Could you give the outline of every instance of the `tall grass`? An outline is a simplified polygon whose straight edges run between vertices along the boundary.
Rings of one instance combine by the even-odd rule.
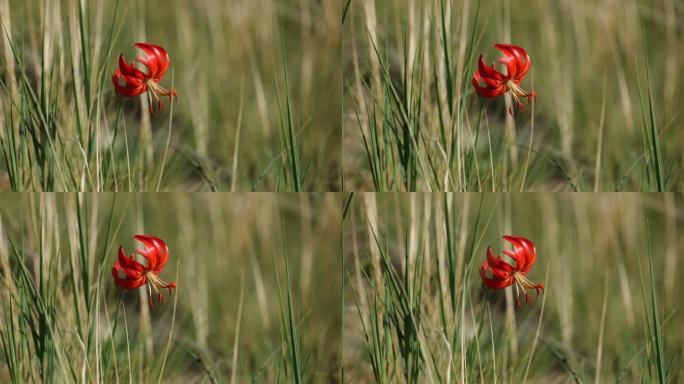
[[[48,195],[24,194],[3,196],[0,207],[0,281],[2,285],[0,327],[0,380],[4,382],[153,382],[182,381],[237,382],[328,382],[339,379],[339,259],[328,252],[341,247],[340,199],[333,195],[307,195],[301,196],[197,194],[168,196],[126,195]],[[178,284],[173,297],[149,309],[146,289],[124,291],[116,287],[110,275],[119,243],[129,252],[134,248],[132,234],[149,232],[167,241],[171,256],[161,276]],[[311,258],[307,254],[330,256]]]
[[[355,197],[345,228],[345,252],[351,296],[347,301],[345,352],[346,377],[352,382],[486,382],[678,382],[681,378],[683,332],[679,329],[681,298],[670,297],[667,309],[660,304],[667,297],[662,275],[682,276],[681,268],[670,271],[664,253],[678,243],[661,235],[669,227],[681,233],[680,196],[624,194],[594,194],[590,196],[567,194],[534,194],[527,196],[487,194],[397,194],[385,196],[366,194]],[[484,289],[478,271],[489,245],[497,252],[505,245],[500,236],[512,233],[529,237],[535,244],[539,256],[527,278],[545,283],[546,290],[530,304],[517,309],[512,288],[501,291]],[[681,290],[681,279],[674,284]]]
[[[54,191],[261,190],[339,190],[339,104],[341,97],[340,46],[338,4],[334,1],[267,0],[257,4],[250,1],[186,3],[169,6],[166,2],[82,1],[47,2],[35,0],[17,2],[2,0],[0,74],[0,149],[0,189],[18,191]],[[132,43],[145,40],[166,47],[172,63],[162,85],[177,88],[179,98],[163,112],[151,117],[145,97],[126,99],[116,96],[110,81],[120,52],[130,60],[137,54]]]
[[[346,13],[344,29],[345,79],[344,152],[345,190],[408,191],[513,191],[526,190],[567,191],[584,190],[655,191],[678,190],[682,185],[682,160],[677,148],[683,143],[675,128],[682,117],[673,106],[681,95],[681,77],[676,72],[682,61],[677,23],[681,18],[681,7],[671,0],[653,2],[602,0],[581,2],[565,1],[556,2],[532,1],[522,5],[506,0],[438,0],[418,2],[376,1],[352,2]],[[521,86],[538,91],[535,105],[512,116],[507,112],[512,104],[510,97],[482,101],[474,92],[470,83],[481,52],[490,63],[500,54],[492,45],[506,41],[523,46],[532,57],[532,68]]]

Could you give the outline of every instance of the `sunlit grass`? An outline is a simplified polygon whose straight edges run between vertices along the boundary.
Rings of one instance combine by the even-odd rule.
[[[333,250],[341,248],[340,200],[334,195],[197,194],[176,196],[103,194],[82,196],[25,194],[3,196],[0,205],[0,281],[2,285],[0,327],[0,382],[250,382],[329,382],[338,378],[340,322],[340,257]],[[118,246],[133,250],[132,234],[149,233],[163,238],[170,248],[170,259],[160,277],[178,284],[172,296],[150,309],[146,289],[126,291],[115,286],[111,273]]]
[[[534,194],[528,195],[476,194],[367,194],[357,195],[345,221],[345,252],[349,291],[345,321],[345,375],[351,382],[459,382],[503,383],[508,382],[677,382],[682,379],[682,356],[681,306],[682,272],[678,260],[682,215],[679,195],[600,194]],[[504,243],[500,237],[505,234],[523,235],[534,241],[539,258],[526,277],[545,284],[545,290],[530,303],[519,308],[515,305],[515,289],[485,290],[478,271],[486,256],[487,245],[499,251]]]
[[[293,190],[339,190],[340,113],[341,87],[339,18],[340,8],[336,1],[215,1],[171,4],[161,1],[37,1],[17,2],[2,0],[0,55],[0,188],[6,190],[150,191],[163,190]],[[117,97],[110,82],[120,53],[131,59],[136,53],[132,44],[141,40],[165,46],[172,62],[162,86],[177,88],[178,99],[162,113],[150,116],[145,95],[131,99]]]
[[[555,191],[652,191],[679,190],[682,185],[682,136],[677,128],[682,117],[676,106],[681,97],[682,77],[676,69],[682,66],[680,27],[681,7],[675,1],[605,0],[574,2],[529,1],[522,5],[510,0],[440,0],[417,2],[377,1],[351,2],[344,21],[345,97],[344,120],[345,149],[344,154],[345,190],[410,191],[521,191],[532,190]],[[533,107],[512,116],[507,112],[512,104],[509,96],[483,101],[475,94],[470,83],[481,52],[491,63],[497,54],[492,45],[508,42],[523,46],[531,56],[532,67],[522,85],[525,89],[535,89],[538,96]]]

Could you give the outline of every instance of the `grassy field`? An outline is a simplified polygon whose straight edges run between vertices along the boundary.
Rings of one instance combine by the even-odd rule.
[[[170,6],[166,1],[1,0],[0,111],[0,189],[10,190],[154,191],[158,190],[377,191],[521,191],[666,191],[684,188],[681,123],[677,100],[682,99],[682,4],[676,0],[645,0],[527,1],[523,7],[510,0],[353,1],[347,0],[179,1]],[[119,52],[132,59],[135,41],[155,42],[167,48],[172,66],[162,85],[177,88],[179,99],[163,113],[150,117],[145,97],[124,100],[116,96],[110,81]],[[510,41],[526,48],[534,64],[522,86],[536,89],[537,103],[514,117],[507,113],[511,96],[485,101],[476,96],[470,83],[480,53],[491,63],[498,54],[493,44]]]
[[[0,318],[0,382],[122,382],[231,383],[316,382],[327,383],[339,380],[341,309],[341,201],[335,194],[196,194],[188,195],[130,194],[67,195],[41,194],[3,194],[0,200],[0,273],[2,314]],[[146,288],[127,292],[115,286],[111,273],[119,244],[130,254],[134,245],[133,234],[149,233],[167,241],[171,256],[161,278],[178,283],[173,295],[151,309],[148,305]]]
[[[454,383],[677,382],[682,379],[684,333],[678,325],[682,322],[681,226],[684,219],[681,196],[670,194],[534,194],[528,195],[484,194],[250,194],[126,194],[72,195],[3,195],[0,204],[0,281],[2,285],[0,329],[0,380],[18,382],[427,382]],[[115,285],[110,273],[120,244],[129,252],[134,246],[133,234],[153,234],[167,241],[172,256],[160,277],[178,283],[174,294],[152,309],[148,304],[146,288],[126,292]],[[527,278],[545,284],[545,290],[530,303],[516,308],[513,289],[489,290],[483,287],[478,270],[490,245],[497,254],[505,245],[501,235],[518,234],[533,240],[539,256]]]
[[[679,190],[684,186],[683,167],[680,101],[684,95],[682,43],[682,3],[675,0],[589,0],[581,1],[443,0],[421,1],[349,1],[343,28],[344,76],[344,189],[362,191],[528,191],[650,191]],[[492,45],[510,42],[526,48],[533,66],[521,86],[537,91],[537,104],[514,117],[506,112],[511,104],[510,96],[484,101],[474,93],[471,83],[480,53],[491,64],[500,54]]]
[[[681,295],[684,284],[681,261],[682,197],[670,194],[517,194],[366,194],[356,196],[345,218],[345,260],[348,272],[345,320],[345,373],[349,382],[413,383],[417,382],[464,383],[580,383],[599,382],[648,383],[678,383],[683,379],[684,339],[682,328],[684,299]],[[514,303],[512,287],[504,290],[485,290],[478,273],[490,245],[497,254],[507,245],[500,236],[511,234],[525,236],[534,242],[539,256],[527,278],[545,284],[545,291],[531,303],[519,309]]]
[[[253,0],[161,1],[0,0],[0,190],[139,191],[175,190],[278,191],[327,191],[340,189],[340,110],[342,89],[340,20],[341,6],[337,0]],[[160,84],[177,89],[178,99],[163,112],[151,117],[148,112],[146,96],[124,99],[116,96],[111,80],[120,52],[130,61],[138,52],[132,44],[143,40],[166,47],[171,60],[170,69]]]
[[[0,205],[0,382],[287,383],[676,383],[684,380],[682,231],[684,196],[668,192],[684,189],[684,117],[679,106],[684,96],[684,3],[680,0],[85,0],[0,0],[0,193]],[[535,92],[536,102],[516,112],[514,94],[481,99],[472,83],[481,54],[488,65],[500,58],[499,43],[517,44],[528,52],[533,66],[518,86]],[[521,235],[534,242],[539,257],[525,278],[546,288],[517,307],[515,286],[488,289],[480,274],[490,245],[496,255],[510,247],[504,235]],[[171,258],[159,274],[154,261],[122,267],[119,245],[130,255],[139,245],[134,235],[155,235],[168,243]],[[133,45],[141,41],[164,47],[170,57],[168,72],[142,62],[125,66],[144,53]],[[175,290],[153,307],[151,286],[122,289],[142,269],[151,283],[176,282]],[[152,110],[160,86],[173,91],[163,110]],[[499,64],[504,89],[517,90],[517,79]],[[146,92],[124,98],[121,81],[141,87]],[[50,194],[45,191],[99,192]]]

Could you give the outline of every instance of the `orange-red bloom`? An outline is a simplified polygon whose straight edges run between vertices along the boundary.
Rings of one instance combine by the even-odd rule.
[[[507,241],[513,245],[513,250],[504,250],[502,253],[515,262],[515,266],[505,260],[500,256],[495,256],[489,246],[487,250],[487,258],[480,268],[481,279],[486,286],[493,289],[502,289],[515,283],[516,291],[516,303],[521,307],[520,298],[520,292],[524,292],[526,303],[530,304],[531,298],[527,292],[527,289],[534,289],[538,295],[540,290],[545,289],[542,283],[536,284],[527,279],[525,276],[532,267],[537,257],[536,250],[533,243],[528,239],[518,236],[503,236],[503,239]]]
[[[127,256],[121,246],[118,252],[118,261],[116,261],[112,270],[113,277],[117,285],[126,289],[136,289],[146,284],[149,292],[149,305],[154,308],[152,297],[152,289],[156,293],[157,303],[163,302],[163,296],[159,289],[169,289],[169,296],[176,287],[176,282],[167,283],[158,276],[164,268],[169,256],[168,248],[164,241],[157,237],[146,235],[137,235],[133,237],[144,244],[144,249],[136,249],[135,253],[143,258],[146,263],[141,263],[133,257],[135,255]]]
[[[130,63],[127,63],[122,53],[119,57],[118,67],[112,77],[112,82],[117,93],[122,96],[129,97],[137,96],[147,92],[149,103],[150,113],[155,114],[154,102],[152,98],[154,97],[157,106],[156,111],[163,111],[164,105],[159,96],[165,96],[171,98],[177,96],[175,89],[167,90],[160,86],[159,83],[167,71],[169,66],[169,57],[166,51],[163,47],[157,45],[146,43],[135,43],[134,46],[142,50],[145,55],[136,57],[135,61]],[[136,67],[135,62],[139,64],[144,67],[145,71]]]
[[[495,68],[495,62],[490,67],[485,63],[483,55],[480,55],[478,63],[478,69],[475,73],[472,83],[476,91],[481,97],[488,98],[495,98],[504,94],[510,91],[516,104],[516,109],[525,108],[520,99],[522,97],[527,98],[530,105],[534,100],[537,94],[534,90],[527,92],[519,86],[531,66],[531,61],[529,56],[525,50],[519,46],[511,44],[496,44],[495,47],[505,55],[497,61],[506,67],[506,75]]]

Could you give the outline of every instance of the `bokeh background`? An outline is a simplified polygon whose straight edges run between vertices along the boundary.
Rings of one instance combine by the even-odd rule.
[[[0,322],[0,381],[29,382],[176,382],[180,383],[235,382],[293,382],[295,370],[292,355],[291,335],[296,333],[299,373],[302,381],[328,383],[339,379],[339,343],[341,320],[341,200],[334,194],[99,194],[95,195],[49,194],[4,194],[0,200],[0,274],[2,315]],[[165,239],[171,254],[161,278],[178,283],[174,294],[152,310],[147,304],[147,289],[123,292],[115,285],[110,273],[120,244],[129,254],[137,244],[131,236],[144,232]]]
[[[682,18],[684,6],[677,0],[533,0],[522,3],[510,0],[483,1],[473,0],[397,1],[370,0],[350,3],[343,30],[345,91],[344,137],[345,190],[462,190],[625,191],[654,190],[654,159],[643,136],[652,126],[648,92],[652,91],[655,128],[660,138],[663,191],[682,189],[682,118],[680,104],[683,95]],[[508,101],[503,98],[485,102],[482,116],[481,102],[470,83],[481,53],[490,64],[501,55],[492,45],[503,42],[518,44],[529,52],[533,65],[521,87],[537,90],[536,106],[512,117],[507,114]],[[402,159],[403,146],[411,149],[408,159]],[[377,133],[377,148],[373,149],[375,129]],[[410,170],[417,168],[418,175],[410,176]],[[450,109],[446,98],[454,98]],[[407,139],[411,130],[414,140]]]
[[[350,382],[507,382],[524,383],[615,382],[681,382],[684,346],[683,315],[682,229],[684,216],[682,195],[667,194],[370,194],[356,195],[345,220],[345,263],[350,275],[345,316],[345,365]],[[508,234],[523,235],[534,242],[539,257],[527,277],[546,286],[545,292],[520,309],[515,306],[513,289],[486,292],[480,280],[479,268],[486,257],[487,245],[496,253],[511,246],[500,238]],[[659,343],[655,339],[654,312],[658,315]],[[662,380],[658,379],[658,361],[664,362]]]
[[[246,0],[154,1],[1,0],[0,17],[4,30],[0,39],[0,92],[2,103],[0,129],[5,155],[0,162],[0,188],[19,190],[235,190],[294,190],[289,164],[294,160],[284,141],[292,129],[298,151],[300,190],[329,191],[340,190],[340,110],[342,89],[340,19],[341,5],[335,0]],[[138,52],[132,44],[141,40],[166,47],[172,64],[161,85],[176,88],[179,96],[171,113],[167,102],[166,111],[150,118],[144,97],[122,101],[116,97],[110,80],[121,52],[130,61]],[[51,132],[55,154],[49,162],[38,159],[33,138],[47,147],[47,139],[32,133],[32,129]],[[32,89],[40,105],[33,106],[28,88]],[[11,140],[14,136],[17,155],[12,154]],[[166,151],[166,168],[162,175],[161,164]],[[291,111],[291,125],[288,116],[288,104]],[[290,81],[285,85],[285,71]]]

